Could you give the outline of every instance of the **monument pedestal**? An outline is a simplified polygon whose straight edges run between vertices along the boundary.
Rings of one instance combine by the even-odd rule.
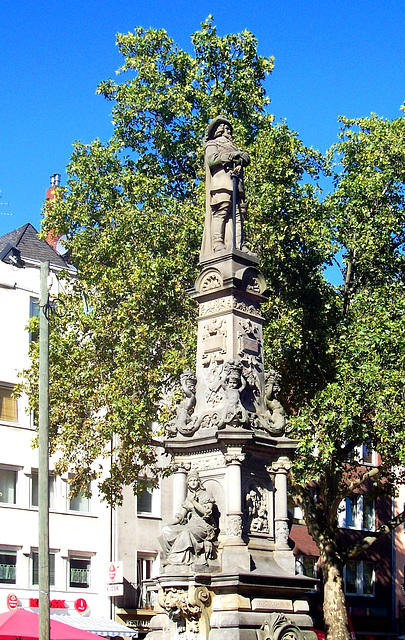
[[[302,594],[308,589],[310,580],[304,577],[296,578],[276,571],[272,576],[253,572],[240,573],[196,574],[187,578],[183,576],[159,577],[150,587],[158,590],[158,603],[155,607],[156,614],[151,621],[151,630],[147,636],[147,640],[164,640],[168,638],[204,640],[280,640],[284,637],[289,640],[312,640],[317,637],[310,629],[312,625],[308,604]]]
[[[288,424],[278,396],[280,379],[275,371],[266,372],[264,367],[261,304],[267,297],[266,283],[258,268],[258,258],[251,254],[235,249],[205,256],[193,295],[199,306],[196,372],[186,371],[181,381],[185,396],[168,428],[171,437],[164,442],[166,452],[171,455],[174,475],[174,520],[162,530],[163,545],[168,555],[162,575],[148,585],[158,592],[158,602],[147,640],[270,640],[315,639],[304,593],[313,588],[316,581],[294,573],[294,557],[289,542],[289,516],[287,506],[287,477],[296,443],[288,435]],[[189,479],[198,476],[197,490]]]

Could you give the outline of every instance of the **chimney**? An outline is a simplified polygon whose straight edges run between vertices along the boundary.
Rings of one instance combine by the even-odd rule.
[[[55,200],[56,196],[57,188],[60,187],[61,178],[60,174],[57,173],[50,176],[50,187],[46,191],[46,201],[51,201]],[[50,230],[46,239],[46,241],[56,252],[56,246],[60,238],[60,236],[55,235],[52,230]]]
[[[56,192],[56,188],[60,186],[61,179],[61,175],[59,174],[53,174],[50,178],[50,186],[46,191],[46,199],[49,200],[54,200],[55,198]]]

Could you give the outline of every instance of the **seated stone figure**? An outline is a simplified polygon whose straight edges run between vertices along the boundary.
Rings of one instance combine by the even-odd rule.
[[[165,565],[189,565],[196,561],[200,564],[207,564],[208,559],[213,557],[213,542],[216,536],[216,529],[212,522],[212,513],[214,501],[212,494],[203,488],[197,472],[190,472],[187,477],[188,496],[182,506],[182,512],[176,515],[175,519],[164,527],[159,540],[167,556]]]

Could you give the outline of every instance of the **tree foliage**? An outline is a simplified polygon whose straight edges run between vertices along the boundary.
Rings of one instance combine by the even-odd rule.
[[[263,81],[273,68],[273,59],[258,56],[256,38],[248,32],[219,37],[210,17],[192,37],[193,56],[177,47],[164,31],[136,29],[134,33],[118,34],[117,43],[125,61],[119,71],[125,81],[103,81],[97,91],[113,103],[114,134],[108,143],[76,144],[68,170],[68,183],[60,198],[46,206],[43,230],[66,234],[72,262],[78,267],[78,277],[60,298],[62,312],[54,321],[51,340],[51,408],[52,446],[61,453],[59,469],[74,471],[78,489],[98,473],[93,461],[113,454],[110,476],[103,479],[102,490],[111,502],[119,502],[123,483],[141,489],[146,467],[154,466],[153,427],[166,414],[162,398],[181,371],[194,363],[197,312],[187,293],[197,274],[197,258],[202,234],[204,199],[202,139],[208,120],[222,112],[233,121],[236,143],[249,150],[252,160],[246,176],[249,210],[246,225],[250,247],[257,252],[272,295],[264,306],[266,365],[282,372],[284,401],[298,446],[292,477],[297,501],[303,509],[309,530],[320,548],[327,597],[328,580],[333,579],[342,597],[342,564],[364,547],[344,548],[337,529],[339,504],[354,491],[391,494],[397,481],[391,469],[404,460],[405,368],[405,336],[404,248],[405,118],[388,121],[375,116],[353,120],[342,118],[338,141],[325,156],[305,146],[284,122],[276,124],[268,111]],[[365,469],[357,452],[361,444],[380,454],[382,463],[376,472]],[[341,270],[342,285],[334,286],[326,279],[325,268],[332,265]],[[330,614],[324,614],[330,638],[346,638],[344,612],[340,628],[330,629]],[[329,177],[331,189],[325,197],[317,184],[321,175]],[[27,390],[36,388],[35,352],[33,369],[27,375]],[[368,536],[370,545],[382,532]]]
[[[51,412],[52,446],[60,452],[59,470],[73,472],[76,489],[84,488],[88,479],[99,474],[92,462],[113,452],[111,473],[102,482],[102,490],[110,501],[119,503],[123,484],[132,484],[136,490],[142,488],[146,470],[154,465],[153,427],[162,412],[161,399],[172,382],[187,365],[192,365],[195,352],[196,309],[186,293],[196,276],[199,246],[202,233],[204,201],[202,137],[208,120],[223,110],[236,121],[235,134],[247,146],[268,117],[264,109],[268,102],[261,82],[273,67],[272,59],[258,56],[256,39],[249,32],[219,37],[210,17],[192,37],[194,56],[179,49],[163,30],[137,28],[134,33],[118,34],[117,43],[125,61],[118,73],[127,77],[120,83],[109,80],[100,84],[98,92],[113,102],[114,136],[104,145],[98,139],[89,145],[76,142],[68,170],[68,185],[57,200],[46,207],[43,229],[66,235],[72,262],[78,268],[78,276],[58,302],[64,312],[53,320],[51,343]],[[28,388],[36,386],[35,368],[28,377]],[[36,394],[30,396],[35,407]]]

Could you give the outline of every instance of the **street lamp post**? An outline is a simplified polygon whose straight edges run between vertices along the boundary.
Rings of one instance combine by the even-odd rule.
[[[38,521],[39,544],[38,552],[39,568],[39,640],[49,640],[50,636],[49,579],[49,332],[48,309],[48,287],[49,261],[41,262],[40,273],[40,290],[39,313],[40,320],[39,345],[39,452],[38,479]]]
[[[49,576],[49,325],[48,316],[49,312],[48,289],[49,261],[43,261],[40,266],[40,289],[39,312],[40,324],[39,347],[39,419],[38,423],[39,437],[38,492],[38,539],[39,587],[39,640],[50,640]],[[0,252],[0,261],[10,264],[18,268],[24,268],[25,264],[17,247],[8,242]]]

